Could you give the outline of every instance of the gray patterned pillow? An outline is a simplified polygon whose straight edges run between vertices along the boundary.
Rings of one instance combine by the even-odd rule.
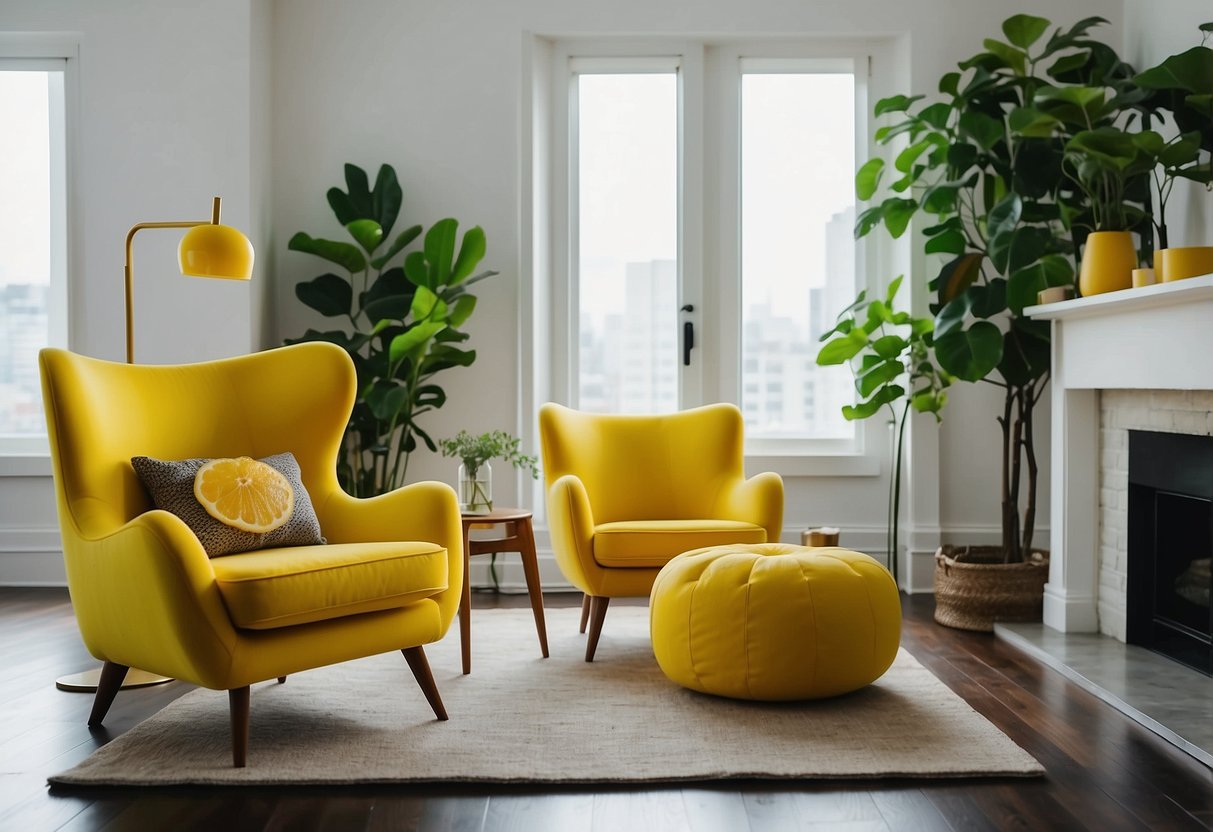
[[[198,470],[210,460],[199,458],[176,461],[164,461],[142,456],[132,458],[131,463],[156,507],[170,512],[182,519],[196,535],[210,558],[257,549],[325,544],[318,520],[302,480],[300,468],[292,453],[286,452],[259,459],[283,475],[294,491],[294,510],[284,524],[265,534],[253,533],[229,526],[211,516],[198,501],[194,493],[194,480]]]

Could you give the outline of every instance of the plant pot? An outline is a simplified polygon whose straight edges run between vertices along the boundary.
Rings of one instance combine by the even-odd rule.
[[[1163,249],[1156,251],[1154,256],[1155,272],[1160,282],[1169,282],[1213,273],[1213,246],[1190,246]]]
[[[1132,287],[1132,271],[1139,264],[1130,231],[1100,231],[1091,233],[1088,237],[1083,252],[1080,270],[1079,288],[1083,297]]]
[[[464,464],[460,465],[458,471],[458,493],[461,512],[467,514],[486,514],[492,511],[492,473],[490,463],[484,462],[472,471]]]
[[[943,546],[936,552],[935,591],[936,608],[934,617],[938,623],[958,629],[991,632],[995,621],[1010,622],[1041,621],[1044,586],[1048,578],[1049,562],[1048,552],[1034,550],[1028,562],[1003,564],[1001,547],[961,547]]]

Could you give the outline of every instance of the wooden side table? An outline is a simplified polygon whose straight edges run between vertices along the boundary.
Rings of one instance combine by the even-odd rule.
[[[462,515],[464,554],[463,589],[460,610],[460,629],[463,674],[469,674],[471,669],[470,618],[471,611],[469,565],[471,555],[510,552],[520,553],[537,632],[543,657],[549,656],[538,565],[532,526],[532,512],[511,508],[497,508],[487,513]],[[482,528],[503,526],[503,537],[470,540],[470,530],[475,527]]]

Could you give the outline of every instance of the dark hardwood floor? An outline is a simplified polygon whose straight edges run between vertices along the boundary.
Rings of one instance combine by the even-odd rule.
[[[580,786],[556,789],[499,786],[308,788],[205,788],[48,790],[45,777],[72,765],[190,689],[183,682],[119,694],[102,732],[90,733],[85,724],[92,696],[57,692],[53,679],[93,665],[80,641],[64,589],[0,589],[0,830],[298,830],[559,830],[720,830],[1038,830],[1205,829],[1213,826],[1213,772],[1051,670],[991,636],[952,631],[932,623],[933,599],[927,596],[906,597],[903,645],[947,684],[1045,765],[1047,776],[1034,780],[993,779],[681,784],[642,789]],[[476,593],[475,607],[526,606],[526,597]],[[549,606],[579,605],[580,595],[546,595]]]

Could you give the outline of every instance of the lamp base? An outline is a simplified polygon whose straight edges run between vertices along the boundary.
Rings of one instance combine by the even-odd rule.
[[[57,689],[70,692],[96,692],[101,674],[101,667],[96,669],[60,677],[55,683]],[[152,686],[174,681],[172,677],[167,677],[134,668],[130,668],[121,685],[121,689],[132,689]]]

